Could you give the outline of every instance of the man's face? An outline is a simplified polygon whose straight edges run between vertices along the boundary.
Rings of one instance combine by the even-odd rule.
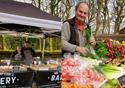
[[[17,47],[17,51],[20,51],[22,49],[19,47]]]
[[[28,47],[30,45],[28,43],[24,42],[23,46],[24,44],[24,47]]]
[[[75,13],[76,13],[76,18],[81,21],[84,22],[88,16],[89,7],[88,9],[88,7],[85,3],[81,3],[77,9]]]

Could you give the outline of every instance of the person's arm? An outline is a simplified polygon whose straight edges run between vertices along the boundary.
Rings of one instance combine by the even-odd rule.
[[[92,33],[90,39],[90,43],[93,47],[94,46],[96,45],[96,41]]]
[[[61,30],[62,36],[61,34],[62,42],[62,49],[70,52],[75,52],[76,50],[76,48],[77,46],[68,42],[70,39],[70,34],[71,36],[70,31],[70,27],[68,22],[65,22],[62,26]]]
[[[35,51],[32,47],[31,49],[32,55],[34,58],[36,55]]]
[[[16,51],[14,51],[11,56],[13,59],[15,57],[16,53]]]
[[[25,58],[24,53],[24,48],[21,48],[21,55],[23,59]]]

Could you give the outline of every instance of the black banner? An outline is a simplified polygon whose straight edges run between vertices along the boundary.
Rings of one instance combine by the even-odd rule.
[[[37,71],[36,76],[36,83],[37,87],[42,88],[61,88],[61,80],[60,82],[61,78],[61,74],[57,71]]]
[[[0,88],[12,88],[25,87],[31,87],[32,85],[33,78],[34,74],[33,72],[18,72],[14,73],[0,73]]]

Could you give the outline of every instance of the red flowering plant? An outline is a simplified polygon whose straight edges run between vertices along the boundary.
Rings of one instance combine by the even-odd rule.
[[[105,58],[104,62],[107,63],[116,64],[117,65],[121,63],[123,61],[124,61],[125,56],[124,53],[124,46],[118,41],[113,40],[109,38],[106,38],[105,40],[97,44],[96,48],[96,52],[99,57],[101,57]]]

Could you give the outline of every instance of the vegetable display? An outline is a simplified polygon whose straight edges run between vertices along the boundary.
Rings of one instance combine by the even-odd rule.
[[[101,43],[97,43],[95,50],[98,56],[101,57],[105,57],[103,58],[107,57],[108,51],[107,47],[106,49],[106,43],[105,45],[104,41],[99,42]]]
[[[86,43],[85,46],[86,47],[90,50],[89,51],[86,55],[82,56],[75,55],[78,56],[76,60],[75,56],[67,57],[65,57],[61,64],[61,77],[62,79],[61,83],[61,88],[119,88],[119,83],[117,79],[121,76],[125,74],[125,41],[121,43],[119,41],[113,40],[109,38],[104,38],[106,39],[98,42],[97,43],[95,47],[91,46],[90,42],[90,38],[92,33],[91,32],[91,28],[88,24],[87,27],[85,30]]]
[[[68,86],[71,86],[71,84],[77,85],[77,87],[72,87],[74,88],[78,88],[79,84],[80,85],[82,86],[79,88],[81,88],[86,85],[89,85],[94,86],[89,88],[98,88],[96,87],[98,83],[99,86],[100,83],[104,81],[104,79],[103,75],[98,72],[90,67],[87,66],[90,66],[90,63],[86,63],[88,62],[83,60],[84,59],[80,60],[81,59],[76,60],[73,58],[68,58],[70,57],[66,58],[65,58],[63,62],[62,60],[61,70],[62,68],[61,73],[62,83],[63,83],[61,88],[65,88],[65,87],[67,83],[68,84],[70,85]],[[66,87],[66,88],[70,88],[70,87]]]
[[[125,50],[123,45],[118,41],[113,40],[109,38],[106,38],[106,39],[98,43],[97,44],[95,50],[98,56],[102,59],[103,59],[104,63],[110,63],[116,65],[118,65],[125,60],[125,53],[124,55]]]

